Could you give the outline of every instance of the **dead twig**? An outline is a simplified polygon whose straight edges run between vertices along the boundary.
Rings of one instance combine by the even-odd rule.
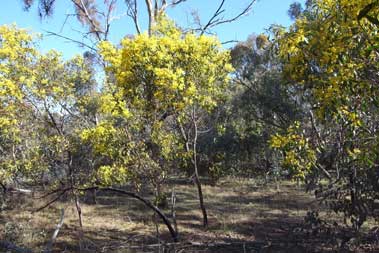
[[[251,0],[250,2],[241,12],[234,16],[230,18],[225,19],[225,17],[220,15],[222,15],[225,11],[223,8],[226,1],[227,0],[221,0],[221,1],[218,7],[211,18],[210,18],[206,24],[206,25],[199,29],[201,30],[200,35],[202,35],[208,31],[206,30],[208,30],[214,27],[222,24],[229,23],[233,22],[237,20],[241,17],[248,14],[251,10],[253,5],[255,2],[255,0]]]
[[[96,48],[85,43],[71,38],[65,36],[54,32],[48,31],[45,30],[47,36],[56,36],[60,38],[64,39],[68,41],[73,42],[81,46],[89,49],[95,52],[97,52],[97,50]]]
[[[44,205],[33,211],[34,212],[38,212],[46,208],[57,201],[62,196],[69,190],[72,188],[65,188],[67,189],[63,189],[60,194],[59,194],[54,198],[50,201],[48,202]]]

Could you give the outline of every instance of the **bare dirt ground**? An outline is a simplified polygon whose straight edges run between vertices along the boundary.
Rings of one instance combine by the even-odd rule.
[[[64,222],[54,245],[54,252],[79,252],[79,244],[84,252],[244,252],[379,252],[377,235],[374,222],[369,222],[363,229],[364,233],[356,234],[343,224],[343,219],[316,202],[311,194],[306,194],[302,188],[289,181],[281,182],[278,190],[274,184],[261,185],[253,180],[241,179],[224,179],[214,186],[204,185],[204,191],[210,226],[206,230],[201,227],[201,214],[199,210],[195,186],[184,181],[172,181],[166,191],[170,192],[174,188],[177,196],[176,216],[180,239],[180,243],[173,243],[166,228],[159,220],[156,224],[154,214],[142,204],[133,199],[111,194],[99,194],[97,205],[82,204],[83,220],[83,239],[79,241],[80,233],[75,205],[69,201],[61,201],[39,212],[32,212],[38,207],[47,201],[20,195],[13,196],[18,202],[7,202],[0,214],[0,238],[37,252],[43,251],[59,220],[61,207],[65,210]],[[162,210],[170,217],[170,206]],[[319,215],[310,212],[317,210]]]

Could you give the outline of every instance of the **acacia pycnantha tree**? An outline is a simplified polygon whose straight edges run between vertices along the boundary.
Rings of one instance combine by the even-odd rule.
[[[94,157],[90,151],[90,147],[82,141],[87,129],[97,125],[98,139],[104,139],[112,130],[102,131],[103,124],[98,124],[98,115],[104,108],[100,107],[100,100],[93,74],[93,69],[89,60],[78,56],[68,61],[63,61],[59,53],[52,51],[45,54],[39,54],[35,48],[35,43],[27,32],[14,27],[0,26],[1,81],[0,85],[1,97],[1,133],[0,182],[5,194],[8,189],[17,190],[23,192],[30,192],[30,190],[14,188],[15,182],[27,183],[36,190],[43,185],[44,190],[43,195],[50,198],[47,202],[35,211],[39,211],[49,206],[64,196],[73,198],[79,218],[79,237],[81,242],[82,234],[82,214],[79,200],[82,193],[99,189],[98,183],[108,178],[103,172],[104,164],[107,164],[106,158],[117,160],[116,156],[106,157]],[[110,188],[101,188],[105,191],[110,191],[130,196],[141,201],[161,217],[167,226],[174,240],[178,239],[168,220],[161,211],[148,201],[134,193]],[[114,153],[128,152],[128,146],[116,146],[117,142],[107,142],[106,145],[111,146]],[[100,152],[105,152],[99,142],[94,148]],[[118,181],[114,180],[107,185],[115,185]],[[119,177],[126,177],[121,172]],[[101,98],[106,99],[107,95]]]
[[[31,44],[31,37],[23,31],[15,31],[13,27],[1,26],[0,29],[0,115],[0,136],[1,140],[0,145],[2,155],[0,158],[0,182],[4,188],[7,180],[20,169],[18,165],[19,151],[18,146],[22,141],[21,137],[22,133],[18,129],[22,124],[21,120],[24,114],[26,108],[21,108],[23,101],[23,95],[22,90],[24,85],[30,85],[30,82],[25,82],[32,76],[32,72],[30,66],[36,53]]]
[[[84,158],[85,153],[78,142],[80,139],[78,133],[82,127],[91,125],[93,114],[87,105],[96,95],[91,87],[95,84],[91,67],[84,58],[78,56],[68,61],[63,61],[60,54],[54,51],[43,54],[38,53],[33,37],[24,30],[20,30],[13,26],[0,26],[0,117],[1,133],[0,182],[4,190],[20,181],[37,187],[42,184],[54,193],[60,193],[52,199],[57,201],[64,193],[74,197],[79,211],[78,191],[73,189],[88,183],[87,176],[92,172],[91,168]]]
[[[309,113],[309,121],[295,123],[286,133],[273,136],[271,143],[272,147],[280,149],[284,156],[283,165],[298,177],[305,179],[309,186],[317,186],[317,196],[329,203],[335,211],[340,211],[350,218],[354,227],[359,228],[368,217],[375,216],[375,204],[378,200],[379,180],[378,168],[379,158],[377,148],[379,143],[378,132],[378,70],[378,26],[377,17],[379,10],[378,1],[348,0],[335,1],[329,0],[317,0],[308,2],[308,8],[298,18],[288,31],[282,31],[277,34],[279,51],[284,63],[284,76],[289,83],[303,92],[299,94],[306,103],[302,104]]]
[[[223,91],[229,81],[229,55],[215,38],[183,33],[170,21],[163,16],[150,35],[144,34],[124,40],[118,49],[109,43],[101,43],[100,50],[106,65],[106,83],[99,94],[90,60],[79,56],[65,62],[59,53],[52,51],[45,54],[39,54],[34,40],[26,31],[12,27],[2,26],[0,31],[1,43],[1,151],[1,184],[5,190],[14,185],[13,180],[26,182],[30,185],[43,183],[50,201],[37,210],[42,210],[64,196],[73,196],[82,228],[82,220],[79,200],[82,192],[99,189],[113,191],[139,199],[156,212],[166,224],[175,241],[177,237],[168,220],[156,207],[136,194],[103,187],[130,182],[138,185],[147,178],[156,190],[156,198],[160,197],[162,182],[177,162],[193,167],[194,179],[198,189],[200,203],[204,218],[204,227],[208,224],[197,165],[197,138],[205,124],[202,117],[213,110],[223,98]]]
[[[104,110],[105,115],[98,127],[86,130],[81,134],[84,139],[91,142],[96,152],[110,158],[111,163],[105,165],[100,169],[102,182],[110,184],[116,180],[122,181],[133,175],[143,172],[142,176],[148,176],[156,188],[156,195],[160,193],[159,179],[164,178],[170,168],[179,160],[192,164],[195,182],[198,188],[199,199],[204,221],[204,226],[207,226],[207,216],[200,184],[197,165],[197,138],[202,122],[201,114],[207,113],[214,109],[222,98],[224,90],[229,81],[229,74],[232,68],[229,63],[229,53],[221,48],[220,44],[214,37],[200,36],[190,33],[184,34],[167,17],[161,16],[158,25],[153,28],[151,35],[145,34],[138,35],[133,38],[125,38],[121,43],[121,47],[116,47],[106,41],[100,45],[101,54],[106,62],[108,92],[103,94]],[[126,142],[117,148],[120,140]],[[115,149],[119,151],[114,155]]]

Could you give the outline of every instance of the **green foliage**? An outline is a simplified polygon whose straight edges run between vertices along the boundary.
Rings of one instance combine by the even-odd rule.
[[[227,102],[220,105],[214,112],[209,121],[213,122],[213,129],[210,134],[200,138],[199,143],[200,153],[207,154],[202,156],[203,164],[207,164],[212,169],[208,172],[212,175],[217,171],[217,175],[257,175],[261,176],[269,172],[277,166],[276,153],[271,151],[268,144],[269,136],[279,130],[286,129],[293,120],[301,117],[301,111],[289,89],[283,85],[281,74],[281,65],[273,48],[273,44],[265,34],[252,35],[244,42],[240,42],[231,49],[231,62],[235,70],[233,76],[233,82],[225,93],[228,98]]]
[[[308,170],[309,176],[305,178],[309,186],[318,186],[317,196],[328,200],[335,211],[342,212],[349,217],[355,228],[359,228],[369,216],[376,216],[372,205],[378,198],[377,168],[378,154],[375,148],[379,142],[377,133],[378,105],[377,99],[379,91],[377,85],[378,78],[373,73],[378,73],[378,63],[377,38],[378,28],[370,19],[358,16],[367,6],[367,1],[355,0],[344,1],[317,0],[308,5],[304,12],[287,31],[278,33],[277,43],[284,66],[284,76],[289,84],[299,88],[305,105],[314,112],[309,114],[309,120],[304,120],[300,125],[300,133],[306,140],[305,146],[291,134],[291,128],[287,134],[274,136],[271,143],[273,147],[281,148],[285,158],[283,162],[296,170],[298,175]],[[373,5],[366,15],[376,15],[379,10],[377,5]],[[324,176],[329,181],[326,189],[321,182]],[[304,152],[312,155],[304,157]],[[289,153],[292,158],[288,158]]]

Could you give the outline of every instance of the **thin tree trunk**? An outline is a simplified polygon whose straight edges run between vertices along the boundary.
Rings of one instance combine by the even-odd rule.
[[[160,237],[159,226],[157,216],[158,215],[154,212],[152,219],[153,217],[153,221],[155,225],[156,233],[156,237],[158,245],[162,244],[161,243]]]
[[[206,228],[208,227],[208,221],[206,208],[205,208],[203,195],[201,183],[199,177],[197,162],[197,147],[198,129],[197,125],[195,112],[195,108],[193,108],[192,115],[193,124],[194,128],[193,151],[193,158],[194,174],[194,180],[197,187],[199,200],[200,208],[202,212],[203,216],[203,227]]]
[[[91,199],[88,201],[91,205],[92,204],[97,205],[97,190],[95,189],[91,191],[90,192],[90,196],[87,197]]]
[[[78,196],[75,193],[75,201],[76,209],[78,214],[79,226],[80,226],[79,231],[79,242],[80,252],[82,252],[83,247],[82,242],[83,244],[83,228],[82,217],[82,213]]]
[[[148,31],[148,32],[150,36],[152,32],[152,28],[154,25],[155,21],[153,5],[152,0],[145,0],[146,5],[147,9],[148,17],[149,18]]]
[[[192,149],[193,155],[191,161],[193,165],[194,171],[193,177],[195,185],[197,186],[199,202],[203,217],[203,224],[204,228],[208,228],[208,223],[207,212],[205,207],[204,200],[201,183],[199,177],[197,162],[197,147],[198,129],[195,114],[195,108],[193,108],[192,113],[192,121],[194,129],[193,144]],[[182,124],[179,121],[178,123],[183,139],[185,142],[186,151],[191,153],[190,144],[190,134],[187,135],[184,129]]]
[[[204,203],[202,188],[201,183],[197,174],[198,173],[195,173],[194,178],[195,183],[197,187],[199,200],[200,208],[202,212],[203,218],[203,227],[206,228],[208,227],[208,223],[207,212]]]
[[[93,193],[93,198],[94,204],[97,204],[97,190],[95,189]]]
[[[75,203],[78,215],[80,228],[84,227],[83,226],[82,219],[82,213],[79,200],[78,196],[75,196]]]
[[[172,189],[171,202],[171,214],[174,226],[176,233],[178,233],[178,230],[176,218],[176,196],[175,189]]]

